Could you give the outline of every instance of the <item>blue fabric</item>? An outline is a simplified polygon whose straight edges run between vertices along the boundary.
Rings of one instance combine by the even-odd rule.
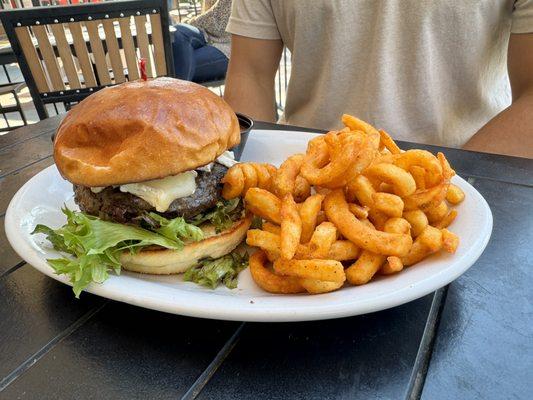
[[[176,77],[182,79],[200,83],[223,79],[225,76],[228,64],[228,59],[220,50],[206,43],[205,39],[201,31],[197,28],[193,26],[185,24],[177,24],[175,27],[173,46],[173,58]]]

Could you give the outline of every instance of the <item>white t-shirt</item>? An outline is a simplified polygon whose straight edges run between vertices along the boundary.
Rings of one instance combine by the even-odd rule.
[[[533,0],[274,0],[234,0],[231,17],[227,29],[230,33],[260,39],[281,39],[292,53],[292,68],[284,114],[280,122],[303,126],[327,129],[339,127],[341,114],[349,112],[387,131],[395,138],[417,142],[460,147],[485,123],[510,104],[511,98],[506,66],[507,47],[510,33],[533,33]]]

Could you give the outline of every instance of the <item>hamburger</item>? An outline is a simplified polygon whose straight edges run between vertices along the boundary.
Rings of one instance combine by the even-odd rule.
[[[54,159],[61,176],[73,184],[74,200],[81,211],[63,210],[67,217],[67,224],[57,230],[41,225],[36,227],[35,233],[45,233],[56,249],[73,256],[48,261],[57,273],[69,274],[77,294],[92,281],[103,281],[111,270],[118,272],[122,269],[148,274],[175,274],[189,271],[187,278],[215,287],[213,280],[206,282],[200,268],[229,270],[228,277],[218,270],[218,279],[235,285],[235,276],[246,262],[237,255],[230,254],[244,238],[252,220],[237,201],[224,201],[221,196],[221,181],[229,167],[236,162],[229,150],[240,142],[240,127],[236,115],[226,102],[206,88],[191,82],[168,78],[159,78],[146,81],[134,81],[103,89],[83,100],[68,113],[58,128],[54,141]]]

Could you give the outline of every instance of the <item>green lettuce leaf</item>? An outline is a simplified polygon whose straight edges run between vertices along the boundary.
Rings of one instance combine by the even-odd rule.
[[[209,288],[214,289],[221,283],[231,289],[237,288],[238,278],[238,274],[248,266],[248,257],[247,253],[241,254],[234,250],[233,252],[217,259],[210,259],[201,260],[199,264],[188,269],[184,275],[184,280],[196,283]]]
[[[201,241],[204,237],[203,232],[201,229],[194,225],[187,223],[184,218],[178,217],[170,220],[152,212],[148,215],[159,224],[159,228],[154,229],[156,232],[170,239],[183,243],[182,240]]]
[[[235,221],[242,217],[242,209],[240,206],[240,199],[238,198],[229,200],[219,201],[216,205],[213,210],[205,214],[198,214],[190,223],[195,225],[199,225],[205,222],[210,222],[215,228],[216,233],[219,233],[230,228]]]
[[[83,289],[91,282],[101,283],[107,279],[111,270],[119,275],[121,269],[120,254],[124,251],[137,252],[143,247],[155,245],[174,250],[181,250],[186,240],[197,241],[203,239],[203,234],[198,227],[185,223],[181,217],[177,221],[164,219],[158,220],[160,227],[154,232],[139,227],[104,221],[96,217],[80,212],[72,211],[65,207],[61,210],[67,217],[67,223],[58,229],[52,229],[44,225],[37,225],[32,234],[44,233],[55,249],[73,256],[47,260],[57,274],[67,274],[73,286],[74,294],[78,297]]]
[[[47,226],[41,224],[37,224],[32,234],[41,233],[47,235],[47,240],[51,242],[53,246],[56,250],[65,252],[70,253],[70,249],[65,245],[64,238],[58,234],[52,229]]]

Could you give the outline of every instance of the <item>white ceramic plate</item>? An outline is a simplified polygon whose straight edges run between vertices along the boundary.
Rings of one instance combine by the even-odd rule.
[[[182,280],[180,276],[165,277],[124,272],[119,276],[112,275],[104,284],[91,284],[86,291],[108,298],[148,308],[176,314],[207,318],[247,321],[297,321],[325,319],[363,314],[396,306],[421,297],[451,282],[467,270],[480,256],[488,242],[492,229],[492,214],[485,200],[471,185],[459,177],[455,177],[454,182],[466,192],[466,200],[458,206],[459,215],[450,228],[461,237],[461,244],[455,255],[440,253],[394,276],[379,277],[366,285],[357,287],[347,287],[335,292],[319,295],[275,295],[264,292],[255,285],[247,269],[240,274],[238,289],[231,290],[221,286],[213,291]],[[56,275],[44,260],[58,256],[42,235],[29,235],[37,223],[41,223],[53,227],[61,226],[65,220],[60,208],[64,203],[74,208],[72,186],[61,178],[54,165],[41,172],[26,183],[13,198],[7,210],[5,223],[8,240],[19,255],[38,270],[59,281],[68,284],[67,277]],[[302,132],[266,131],[255,131],[250,134],[242,159],[278,164],[291,154],[305,150],[307,141],[315,135]]]

